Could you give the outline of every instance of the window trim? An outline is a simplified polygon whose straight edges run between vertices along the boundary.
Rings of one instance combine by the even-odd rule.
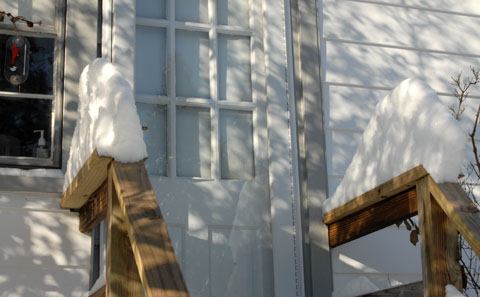
[[[11,167],[33,167],[60,168],[61,164],[62,141],[63,91],[65,41],[65,0],[56,0],[55,27],[49,26],[43,27],[36,25],[32,28],[27,27],[26,24],[17,24],[16,26],[22,36],[31,37],[51,38],[55,39],[55,44],[54,53],[55,59],[53,63],[54,73],[53,84],[53,95],[31,94],[21,94],[13,92],[8,92],[0,91],[0,97],[16,97],[36,99],[48,99],[53,101],[51,128],[52,133],[51,150],[50,158],[44,159],[34,157],[0,156],[0,166]],[[0,34],[11,35],[15,35],[13,24],[6,22],[0,24]]]

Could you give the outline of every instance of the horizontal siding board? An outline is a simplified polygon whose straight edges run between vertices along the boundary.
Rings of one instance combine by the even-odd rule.
[[[36,265],[25,267],[21,266],[0,265],[1,292],[0,296],[11,296],[34,297],[42,296],[49,297],[84,297],[88,291],[89,270],[85,268],[43,267]]]
[[[388,91],[377,90],[339,86],[329,86],[328,100],[324,107],[325,109],[325,126],[329,128],[351,129],[363,131],[369,121],[377,103],[389,93]]]
[[[383,273],[387,272],[407,274],[417,274],[421,269],[420,251],[419,246],[413,246],[410,242],[409,232],[404,228],[399,228],[392,226],[373,233],[332,249],[332,259],[334,259],[332,266],[337,273],[360,273],[364,272],[371,273]],[[400,251],[404,254],[401,256],[413,261],[397,261],[394,256]]]
[[[420,281],[422,277],[421,274],[412,275],[408,274],[383,273],[379,274],[364,273],[359,274],[340,274],[334,273],[334,290],[333,296],[358,296],[361,294],[372,293],[372,290],[363,291],[368,288],[364,283],[366,277],[376,288],[385,289],[404,284]],[[352,294],[343,295],[347,292]]]
[[[88,267],[89,260],[90,238],[78,232],[78,220],[75,215],[51,212],[25,211],[21,212],[17,211],[0,210],[0,224],[3,226],[0,230],[0,255],[2,259],[2,264],[16,264],[57,265],[72,265]]]
[[[480,15],[480,8],[478,4],[477,0],[466,0],[462,1],[454,0],[393,0],[349,0],[349,2],[368,2],[380,4],[389,4],[398,6],[409,7],[414,7],[425,10],[429,9],[443,11],[448,13],[452,13],[472,15]]]
[[[390,92],[382,90],[344,86],[331,85],[326,87],[329,93],[323,98],[328,99],[324,105],[325,123],[327,130],[340,131],[349,131],[362,132],[365,128],[374,112],[377,103],[383,99]],[[467,131],[471,130],[480,100],[471,98],[465,104],[466,109],[462,116],[461,124]],[[439,96],[439,100],[447,107],[457,103],[456,97],[450,96]]]
[[[344,176],[329,176],[328,179],[328,197],[330,197],[334,194],[336,189],[340,183],[343,177]]]
[[[326,42],[326,74],[325,78],[326,82],[349,83],[371,86],[379,86],[392,88],[405,79],[411,77],[415,77],[426,80],[432,88],[439,92],[452,93],[452,87],[450,83],[450,77],[460,72],[468,73],[470,65],[480,65],[480,59],[476,58],[452,56],[441,54],[437,54],[371,46],[323,41]],[[480,91],[478,87],[471,91],[472,95],[478,95]]]
[[[471,41],[480,39],[480,33],[477,29],[480,25],[480,18],[406,8],[359,2],[329,0],[325,2],[323,9],[324,27],[323,36],[329,38],[337,38],[346,40],[404,46],[419,49],[427,49],[444,51],[461,54],[480,54],[480,43]],[[441,36],[448,36],[448,38],[438,38]]]
[[[0,192],[0,252],[0,277],[2,296],[82,296],[88,289],[89,260],[90,256],[90,238],[78,232],[78,221],[77,214],[60,209],[60,193],[55,194],[26,192]]]
[[[0,192],[0,208],[19,208],[25,210],[30,209],[43,210],[47,211],[52,210],[60,210],[60,202],[61,194],[47,194],[28,192]],[[68,210],[62,210],[63,212],[68,213]]]
[[[360,134],[346,132],[328,131],[326,133],[326,141],[327,163],[328,174],[343,175],[346,169],[351,161],[356,150],[359,142],[361,138]]]

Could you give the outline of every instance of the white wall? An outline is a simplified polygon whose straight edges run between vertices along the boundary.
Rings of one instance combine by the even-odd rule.
[[[68,296],[83,297],[88,290],[89,270],[90,238],[78,232],[78,221],[77,214],[60,209],[60,194],[51,194],[20,192],[0,192],[0,297],[13,297],[42,296],[53,297]]]
[[[477,0],[458,1],[450,0],[323,0],[319,9],[319,24],[321,40],[324,111],[327,150],[327,163],[329,182],[329,195],[333,194],[355,152],[357,144],[375,106],[393,87],[407,77],[418,77],[424,79],[438,92],[441,100],[448,104],[455,103],[449,78],[461,72],[468,74],[470,65],[480,67],[480,7]],[[335,249],[332,253],[335,286],[337,290],[351,280],[363,275],[381,288],[395,283],[413,281],[421,278],[419,249],[411,247],[407,230],[399,231],[394,227]],[[472,118],[474,109],[480,101],[480,89],[473,90],[467,117]]]

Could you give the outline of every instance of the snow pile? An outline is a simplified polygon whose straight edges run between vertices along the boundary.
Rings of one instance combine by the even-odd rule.
[[[91,289],[89,291],[87,296],[84,297],[86,297],[90,296],[97,292],[99,290],[104,286],[106,285],[106,276],[103,267],[102,268],[100,272],[99,277],[95,282]]]
[[[462,293],[457,290],[457,288],[452,285],[446,285],[445,289],[446,293],[446,297],[466,297]]]
[[[79,104],[78,111],[79,115],[72,141],[65,179],[64,189],[66,189],[93,151],[97,149],[100,156],[107,156],[121,162],[134,162],[139,161],[147,157],[147,153],[131,87],[118,70],[110,63],[102,59],[96,59],[84,69],[80,78],[79,91]]]
[[[377,286],[370,281],[366,276],[361,276],[351,280],[342,288],[338,292],[335,290],[332,295],[334,297],[351,297],[358,296],[374,292],[380,290]]]
[[[456,181],[462,165],[465,148],[467,141],[467,135],[454,118],[444,104],[440,102],[435,92],[423,81],[416,79],[406,79],[377,105],[375,112],[365,130],[355,155],[334,195],[323,204],[324,213],[342,205],[357,196],[381,184],[418,165],[423,165],[436,182]]]

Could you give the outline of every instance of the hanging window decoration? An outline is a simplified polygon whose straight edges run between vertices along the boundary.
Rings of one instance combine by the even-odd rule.
[[[19,85],[23,83],[27,80],[29,72],[30,42],[27,39],[20,35],[16,35],[9,38],[6,43],[5,58],[4,76],[11,84],[15,85]]]

